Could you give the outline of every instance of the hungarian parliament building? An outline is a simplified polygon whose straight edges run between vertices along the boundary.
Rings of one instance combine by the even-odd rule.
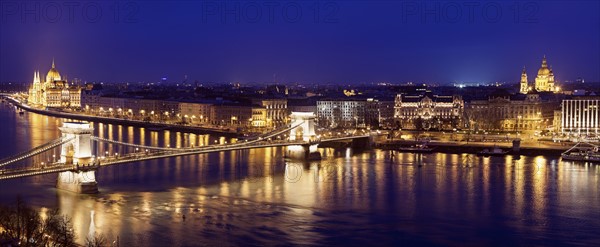
[[[34,72],[33,85],[29,88],[28,104],[38,106],[54,108],[77,108],[81,107],[81,87],[75,86],[69,86],[68,82],[62,79],[60,74],[56,68],[53,60],[51,69],[48,72],[44,81],[41,79],[39,71]]]

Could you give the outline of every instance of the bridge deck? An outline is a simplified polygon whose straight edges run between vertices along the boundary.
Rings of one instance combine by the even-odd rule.
[[[174,149],[165,150],[161,150],[154,152],[144,152],[124,154],[119,156],[106,158],[97,160],[100,167],[141,161],[181,156],[202,154],[215,152],[232,151],[259,148],[279,147],[297,145],[316,145],[324,142],[343,141],[362,138],[368,138],[370,135],[363,135],[359,136],[348,136],[317,140],[313,142],[309,142],[299,141],[295,142],[285,141],[254,141],[223,145],[201,147],[194,149],[187,148],[178,150]],[[68,165],[61,163],[55,163],[39,168],[4,169],[0,171],[0,180],[12,179],[60,172],[87,169],[91,168]]]

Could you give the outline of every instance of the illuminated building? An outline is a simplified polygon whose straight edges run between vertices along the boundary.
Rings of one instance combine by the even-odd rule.
[[[252,127],[259,128],[266,127],[266,109],[258,105],[245,104],[239,103],[222,103],[214,104],[211,106],[210,119],[211,124],[218,126],[247,127]]]
[[[554,75],[552,69],[548,67],[547,61],[546,60],[546,56],[544,55],[542,62],[541,68],[538,71],[537,77],[535,79],[535,89],[540,92],[553,91],[554,91]]]
[[[512,95],[503,90],[500,90],[490,95],[487,100],[473,100],[468,104],[465,115],[472,129],[479,130],[498,130],[513,131],[536,130],[544,130],[552,124],[554,113],[554,109],[558,106],[557,102],[546,98],[542,99],[541,94],[534,90],[525,95],[522,94]]]
[[[556,109],[558,110],[554,110],[553,127],[552,131],[553,130],[556,133],[560,133],[562,128],[562,109]]]
[[[181,116],[179,114],[181,109],[179,102],[164,100],[130,98],[112,97],[104,97],[90,92],[84,91],[81,98],[83,111],[104,116],[127,117],[139,117],[148,118],[148,120],[155,120]],[[190,114],[191,116],[195,114]]]
[[[372,98],[354,97],[350,96],[346,98],[326,99],[317,101],[317,119],[320,126],[332,128],[340,127],[349,128],[363,128],[367,127],[372,128],[389,127],[393,127],[394,120],[393,117],[394,101],[381,99]]]
[[[254,99],[253,102],[255,104],[261,106],[265,109],[266,113],[265,120],[265,126],[270,128],[273,127],[279,127],[287,124],[287,119],[289,115],[287,104],[287,99]],[[252,125],[257,125],[260,123],[256,123]]]
[[[365,121],[366,125],[372,128],[378,128],[376,127],[387,128],[393,128],[395,123],[394,120],[394,107],[395,103],[393,98],[387,99],[380,99],[368,98],[365,111]]]
[[[39,71],[34,73],[33,85],[30,87],[29,92],[28,103],[32,105],[37,105],[45,107],[60,108],[77,108],[81,106],[81,88],[77,86],[70,86],[66,80],[62,80],[61,75],[55,67],[54,60],[52,63],[52,67],[47,74],[45,79],[42,83]]]
[[[577,97],[573,99],[567,99],[562,101],[561,108],[562,112],[561,123],[561,133],[584,134],[588,135],[592,133],[596,135],[600,134],[600,97],[596,96],[590,96],[586,97]]]
[[[360,127],[365,125],[365,110],[367,102],[366,100],[350,98],[345,99],[337,99],[321,100],[317,101],[317,118],[319,126],[332,128],[341,127],[349,128],[350,127]]]
[[[202,124],[206,123],[210,121],[210,114],[212,105],[211,103],[193,102],[179,102],[179,112],[184,118],[186,122],[196,124]]]
[[[417,95],[412,95],[398,94],[395,99],[394,117],[399,128],[420,129],[451,129],[459,127],[462,118],[464,107],[464,102],[461,97],[457,95],[451,96],[444,96],[434,95],[432,92],[428,91],[423,94]]]

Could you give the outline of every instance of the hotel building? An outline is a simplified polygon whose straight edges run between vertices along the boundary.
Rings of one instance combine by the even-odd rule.
[[[600,96],[591,96],[585,97],[583,96],[572,99],[566,99],[562,101],[561,108],[562,111],[560,129],[562,133],[571,134],[584,134],[588,135],[593,133],[595,135],[600,134]]]
[[[365,124],[365,110],[367,101],[362,99],[343,98],[341,99],[329,99],[317,101],[317,119],[319,126],[324,127],[331,128],[344,127],[342,128],[359,127],[363,127]]]

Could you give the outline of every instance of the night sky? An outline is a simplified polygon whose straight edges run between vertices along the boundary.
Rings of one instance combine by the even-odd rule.
[[[230,1],[224,6],[222,1],[136,1],[115,3],[111,1],[27,2],[4,0],[0,2],[0,81],[31,82],[34,69],[45,75],[54,56],[59,71],[69,79],[76,78],[92,82],[157,81],[166,76],[169,82],[180,82],[188,74],[188,81],[215,82],[237,81],[242,82],[318,82],[322,83],[403,82],[447,83],[454,82],[518,82],[522,68],[526,65],[530,81],[534,78],[545,53],[559,82],[583,78],[587,81],[600,81],[600,1],[473,2],[469,1],[434,2],[408,1],[300,1],[262,2]]]

